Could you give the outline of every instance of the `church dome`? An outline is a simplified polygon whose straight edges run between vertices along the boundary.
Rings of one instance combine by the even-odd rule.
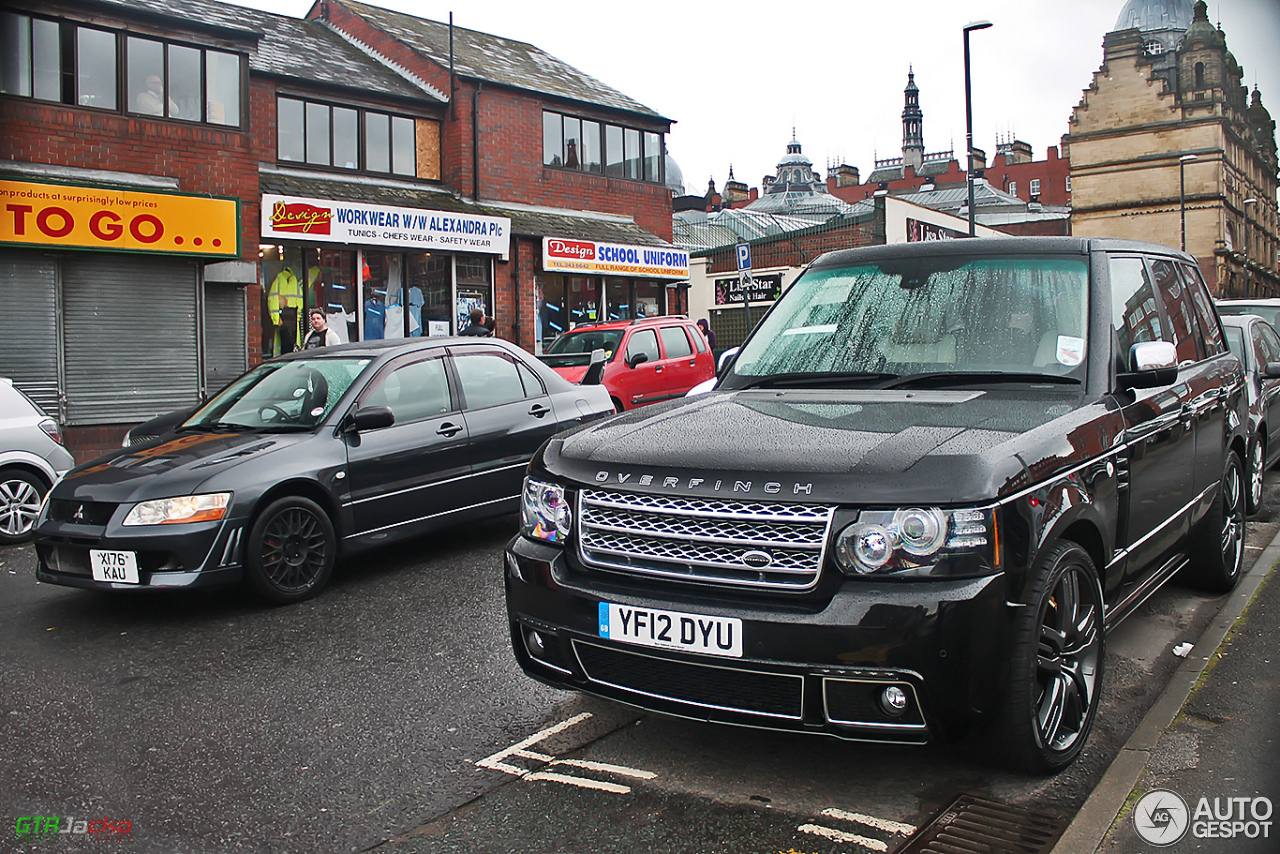
[[[665,164],[666,188],[675,196],[681,196],[685,194],[685,186],[682,171],[672,156],[668,153],[665,158]]]

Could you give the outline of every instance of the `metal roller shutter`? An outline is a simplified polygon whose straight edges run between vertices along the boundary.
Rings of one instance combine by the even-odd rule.
[[[206,388],[210,396],[247,369],[245,288],[236,285],[206,283],[204,290],[205,298],[204,312],[205,372]]]
[[[196,403],[200,384],[198,346],[197,273],[195,263],[139,256],[105,256],[63,257],[62,283],[66,421],[71,424],[118,423],[136,422]]]
[[[36,252],[0,252],[0,376],[8,377],[51,415],[58,416],[58,351],[56,261],[54,257]]]

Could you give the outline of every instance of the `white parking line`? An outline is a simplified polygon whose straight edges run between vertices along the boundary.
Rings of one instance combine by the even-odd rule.
[[[855,844],[859,845],[870,851],[884,852],[889,849],[885,842],[837,830],[820,825],[804,824],[797,828],[802,832],[823,837],[836,842]]]
[[[566,766],[595,772],[647,780],[656,777],[656,773],[612,764],[572,759],[558,759],[554,756],[535,751],[528,748],[591,717],[591,713],[582,713],[538,732],[514,745],[476,762],[477,766],[513,775],[529,781],[549,781],[614,793],[625,794],[632,790],[629,786],[546,770],[537,770],[522,768],[505,761],[515,757],[539,763],[548,767]]]
[[[846,821],[858,823],[872,828],[899,835],[909,835],[915,831],[916,827],[912,825],[850,812],[835,808],[830,808],[822,811],[822,815]]]

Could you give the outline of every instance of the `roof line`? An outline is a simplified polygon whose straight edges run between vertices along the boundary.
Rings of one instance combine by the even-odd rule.
[[[350,35],[327,20],[319,20],[320,23],[363,52],[427,93],[435,97],[441,102],[446,104],[450,101],[444,92],[436,88],[400,64],[392,60],[372,47]]]

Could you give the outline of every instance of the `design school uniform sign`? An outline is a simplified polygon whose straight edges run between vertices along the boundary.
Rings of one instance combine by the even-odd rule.
[[[263,194],[262,199],[262,237],[266,240],[301,240],[315,242],[504,255],[508,254],[510,239],[510,220],[505,218],[340,201]]]
[[[689,273],[689,252],[671,247],[630,245],[551,237],[543,237],[543,269],[549,271],[674,279],[688,278]]]

